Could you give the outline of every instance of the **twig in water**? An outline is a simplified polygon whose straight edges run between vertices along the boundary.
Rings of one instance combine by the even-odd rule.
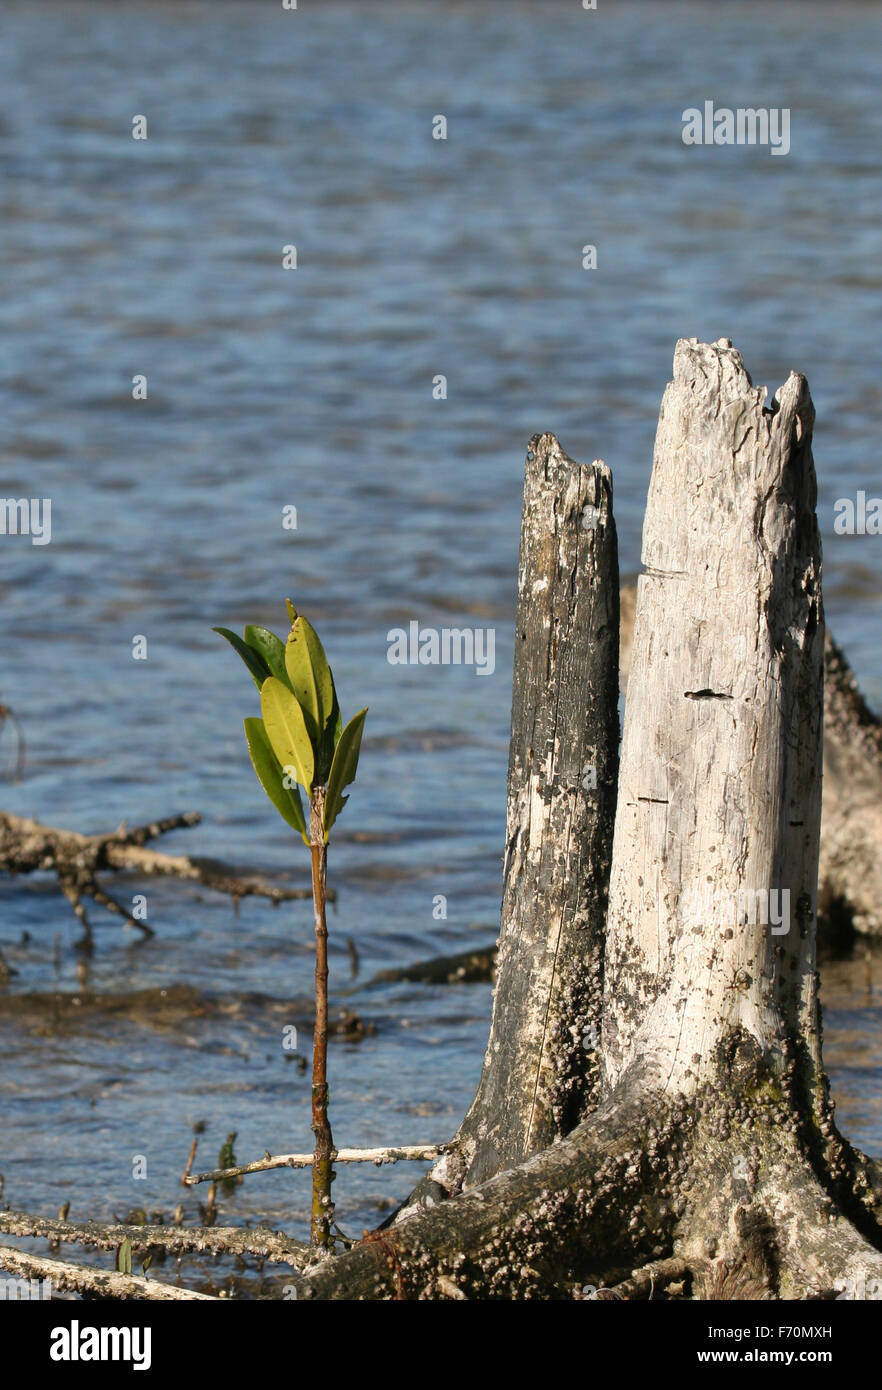
[[[412,1145],[384,1148],[331,1150],[331,1162],[347,1163],[370,1162],[377,1166],[402,1161],[436,1160],[446,1150],[444,1145]],[[182,1180],[189,1186],[207,1181],[216,1182],[245,1174],[282,1168],[304,1168],[312,1165],[314,1154],[289,1154],[274,1156],[233,1168],[213,1170],[205,1173],[187,1176]]]

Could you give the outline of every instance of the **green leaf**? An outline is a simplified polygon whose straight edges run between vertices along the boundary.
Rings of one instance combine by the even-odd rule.
[[[287,640],[285,652],[285,662],[290,685],[297,700],[311,719],[314,727],[314,743],[320,739],[332,714],[335,695],[333,680],[322,645],[315,631],[306,619],[301,616],[296,619]]]
[[[294,766],[298,781],[311,796],[314,775],[314,755],[312,743],[300,703],[290,689],[277,678],[270,675],[261,687],[261,706],[265,728],[271,747],[283,769]]]
[[[335,751],[329,777],[323,817],[324,839],[327,844],[330,830],[348,798],[342,796],[343,789],[355,780],[364,725],[368,709],[364,709],[351,719],[342,732]]]
[[[251,717],[244,720],[245,733],[251,760],[258,779],[267,796],[284,820],[300,833],[305,843],[310,844],[299,790],[296,785],[285,788],[283,769],[272,748],[262,718]]]
[[[228,629],[221,627],[215,627],[211,629],[225,638],[239,655],[249,670],[259,690],[265,679],[271,674],[269,666],[261,654],[253,649],[235,633]]]
[[[126,1237],[118,1248],[117,1253],[117,1271],[127,1275],[131,1275],[132,1263],[132,1243],[130,1238]]]
[[[297,618],[297,611],[292,602],[289,598],[286,598],[286,608],[290,625],[293,626]]]
[[[323,784],[327,782],[335,750],[342,732],[342,722],[335,688],[333,698],[331,713],[325,725],[324,731],[318,741],[318,748],[316,758],[315,778],[317,783]]]
[[[285,685],[290,685],[285,667],[285,645],[279,637],[264,627],[248,624],[244,629],[244,641],[265,661],[270,674],[280,679]]]

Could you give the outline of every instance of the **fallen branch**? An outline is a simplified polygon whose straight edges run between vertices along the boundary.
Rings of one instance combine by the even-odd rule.
[[[91,928],[82,900],[89,897],[148,938],[155,934],[145,921],[138,920],[101,887],[96,876],[100,870],[134,870],[147,876],[166,876],[192,881],[233,897],[235,903],[247,896],[258,896],[276,903],[310,897],[309,889],[284,889],[270,886],[257,877],[237,875],[232,868],[216,861],[164,854],[147,846],[149,842],[168,832],[200,823],[201,815],[192,811],[128,829],[125,823],[109,834],[88,835],[45,825],[37,821],[8,814],[0,814],[0,872],[12,876],[52,870],[83,929],[82,946],[90,950],[93,943]]]
[[[86,1291],[113,1298],[159,1301],[218,1301],[213,1296],[151,1280],[144,1277],[86,1268],[0,1246],[0,1265],[24,1278],[36,1278],[49,1280],[53,1290],[69,1290]]]
[[[365,1149],[345,1148],[332,1151],[331,1162],[349,1163],[369,1162],[379,1166],[405,1161],[436,1160],[443,1154],[445,1145],[415,1145],[398,1147]],[[181,1181],[186,1185],[194,1185],[207,1181],[220,1181],[251,1173],[288,1167],[293,1169],[311,1167],[313,1160],[313,1154],[291,1154],[268,1157],[248,1164],[230,1168],[218,1169],[195,1175],[184,1175]]]
[[[105,1225],[95,1222],[77,1223],[40,1217],[21,1212],[0,1212],[0,1233],[21,1237],[36,1237],[105,1249],[117,1249],[127,1238],[135,1249],[162,1247],[171,1253],[202,1252],[217,1254],[251,1255],[299,1268],[314,1258],[309,1244],[265,1228],[215,1227],[195,1227],[117,1224]]]

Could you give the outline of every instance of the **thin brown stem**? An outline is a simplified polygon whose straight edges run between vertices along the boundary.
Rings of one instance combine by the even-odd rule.
[[[328,980],[326,906],[327,849],[324,840],[323,813],[325,790],[316,786],[311,799],[310,836],[316,945],[315,990],[315,1025],[313,1047],[312,1126],[315,1137],[313,1169],[311,1233],[312,1244],[326,1248],[330,1243],[330,1228],[334,1212],[331,1196],[331,1186],[333,1179],[333,1140],[328,1114],[327,1060],[328,1010],[327,984]]]

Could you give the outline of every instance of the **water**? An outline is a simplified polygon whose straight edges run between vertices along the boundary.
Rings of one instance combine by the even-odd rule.
[[[657,412],[677,336],[732,337],[756,380],[774,389],[797,367],[813,386],[828,615],[870,698],[882,705],[879,538],[833,535],[834,499],[878,487],[880,248],[878,61],[882,16],[865,5],[604,5],[594,14],[570,4],[366,5],[6,4],[0,46],[3,494],[52,497],[52,545],[7,538],[0,551],[3,630],[1,698],[22,714],[28,738],[27,780],[1,788],[3,808],[90,831],[196,808],[206,820],[165,845],[306,879],[306,860],[253,782],[240,728],[255,689],[210,625],[284,624],[283,596],[291,594],[325,637],[346,714],[371,706],[359,779],[332,848],[331,990],[376,1031],[330,1048],[335,1138],[348,1144],[445,1140],[468,1104],[479,1072],[491,1001],[487,987],[363,986],[377,970],[491,941],[498,918],[520,498],[526,440],[550,428],[578,460],[603,456],[614,470],[623,572],[635,571]],[[195,1122],[205,1122],[196,1166],[212,1166],[230,1129],[240,1159],[309,1146],[309,1082],[281,1051],[282,1024],[305,1019],[312,975],[309,904],[275,910],[157,881],[120,880],[118,897],[146,889],[156,940],[140,945],[95,907],[98,947],[86,986],[106,994],[188,985],[216,1003],[54,1016],[42,1006],[0,1013],[4,1199],[17,1208],[103,1218],[197,1203],[178,1186]],[[70,909],[51,883],[0,886],[0,945],[17,973],[8,996],[79,990]],[[846,976],[827,1014],[829,1054],[848,1134],[880,1154],[879,995]],[[682,109],[705,101],[792,108],[792,151],[687,148],[680,141]],[[385,633],[415,617],[422,625],[495,627],[496,672],[388,665]],[[266,1220],[303,1232],[308,1214],[308,1176],[258,1175],[221,1202],[221,1221]],[[336,1187],[341,1227],[356,1234],[409,1189],[415,1170],[344,1170]],[[133,375],[148,376],[148,401],[131,400]],[[598,246],[598,270],[580,269],[584,244]],[[448,116],[448,140],[431,140],[433,115]],[[134,115],[147,115],[148,140],[130,139]],[[281,270],[284,245],[297,245],[298,270]],[[283,506],[297,506],[297,533],[282,530]],[[148,661],[131,659],[134,636],[148,637]],[[356,943],[361,973],[352,981],[347,941]],[[134,1155],[147,1157],[147,1179],[132,1180]],[[448,377],[448,399],[432,399],[437,373]],[[447,919],[432,917],[436,895],[447,897]]]

